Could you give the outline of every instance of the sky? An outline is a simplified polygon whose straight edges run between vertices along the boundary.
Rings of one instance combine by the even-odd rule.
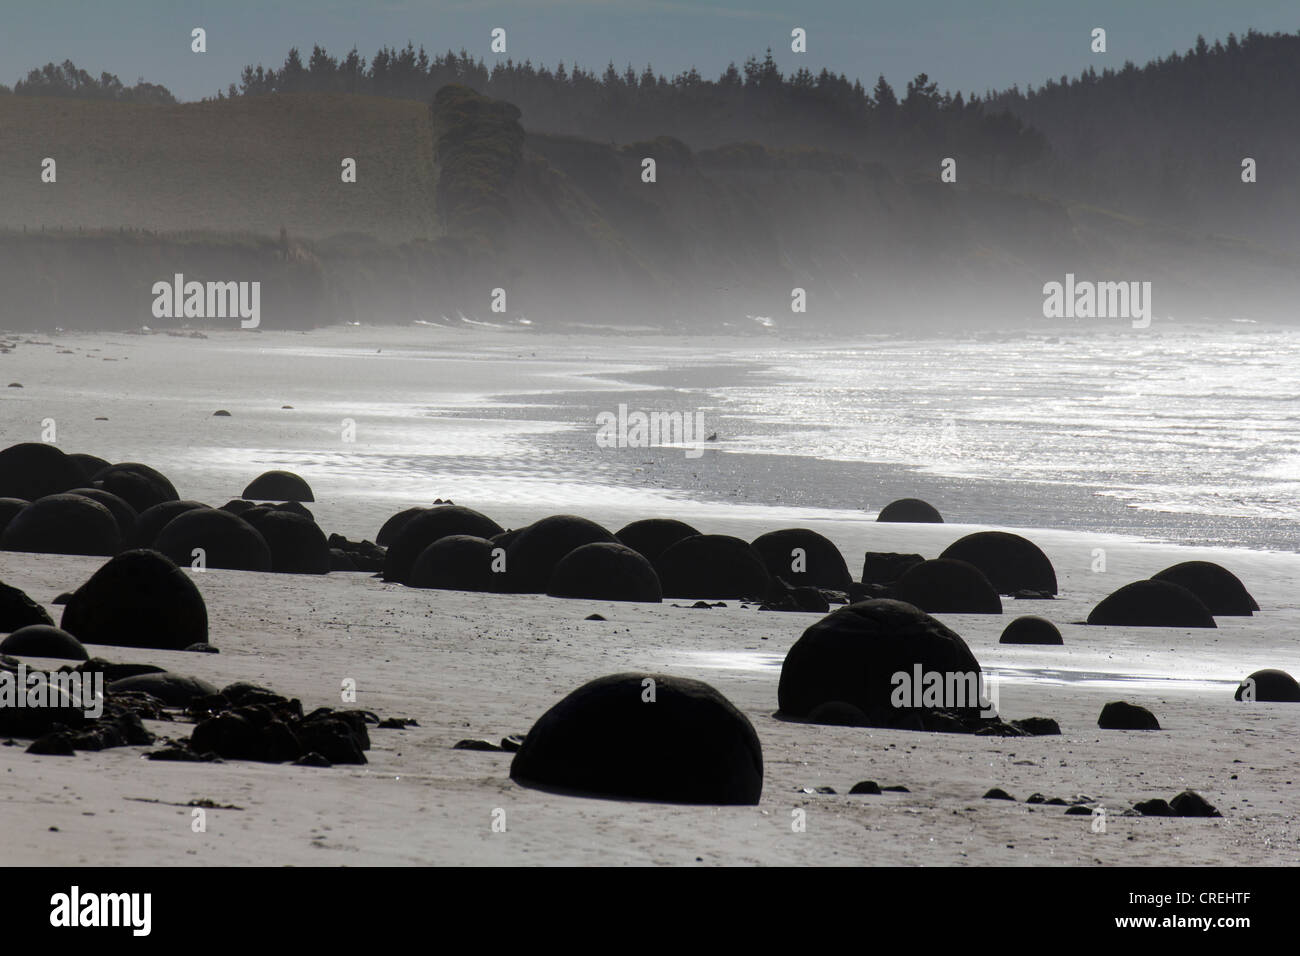
[[[881,73],[898,89],[921,71],[953,93],[1024,87],[1093,67],[1117,67],[1188,49],[1201,33],[1211,42],[1253,28],[1266,32],[1300,30],[1300,4],[1293,0],[709,0],[377,0],[347,3],[336,0],[4,0],[0,15],[0,82],[11,86],[33,67],[69,59],[90,73],[111,72],[129,85],[141,78],[167,86],[181,100],[199,99],[237,81],[244,64],[280,66],[290,46],[298,46],[305,61],[314,43],[339,56],[355,45],[368,59],[380,45],[423,44],[431,54],[462,47],[491,65],[498,58],[489,49],[493,27],[505,28],[508,56],[554,67],[557,61],[600,69],[608,62],[671,74],[696,66],[709,79],[769,47],[784,73],[806,65],[816,73],[824,66],[871,86]],[[199,55],[189,49],[192,28],[206,29],[208,51]],[[807,30],[807,54],[792,53],[790,35],[795,26]],[[1091,32],[1096,26],[1107,30],[1107,53],[1090,52]]]

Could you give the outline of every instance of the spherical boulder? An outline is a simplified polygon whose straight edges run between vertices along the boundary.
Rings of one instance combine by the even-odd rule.
[[[1166,581],[1144,580],[1125,585],[1108,596],[1095,606],[1087,618],[1087,624],[1094,625],[1161,627],[1194,627],[1213,628],[1217,626],[1208,608],[1191,592],[1179,585]]]
[[[1240,683],[1233,698],[1238,701],[1285,702],[1300,702],[1300,684],[1288,673],[1279,669],[1262,669],[1254,672]],[[5,650],[0,644],[0,651]]]
[[[1158,720],[1152,712],[1144,707],[1123,701],[1115,701],[1105,704],[1098,719],[1098,726],[1103,729],[1134,730],[1161,730]]]
[[[164,671],[130,676],[112,681],[105,689],[111,693],[136,692],[148,693],[170,707],[186,707],[196,699],[220,694],[220,688],[199,678]]]
[[[1171,566],[1152,576],[1152,580],[1167,581],[1184,587],[1198,598],[1214,616],[1249,616],[1260,609],[1258,603],[1234,574],[1216,563],[1205,561],[1188,561]]]
[[[137,519],[134,533],[127,543],[128,547],[141,548],[151,548],[157,536],[172,519],[188,511],[210,507],[205,504],[192,500],[177,500],[158,503],[140,513]]]
[[[500,533],[502,529],[490,518],[470,508],[451,505],[431,507],[405,523],[395,541],[389,546],[385,559],[383,574],[384,580],[408,584],[409,574],[421,552],[439,538],[455,534],[487,538]]]
[[[74,462],[80,470],[83,476],[83,483],[90,483],[100,471],[111,466],[110,462],[97,456],[83,453],[69,453],[68,458]]]
[[[253,502],[241,499],[232,499],[218,509],[240,516],[252,509],[260,506]]]
[[[1054,567],[1043,551],[1026,538],[1012,533],[996,531],[985,531],[968,535],[953,543],[940,556],[965,561],[980,569],[999,594],[1011,594],[1023,590],[1032,590],[1053,595],[1059,593]]]
[[[761,744],[749,720],[714,688],[700,681],[657,674],[624,673],[598,678],[578,688],[543,714],[529,731],[511,763],[510,778],[523,785],[578,795],[674,803],[714,805],[757,805],[762,793],[763,767]]]
[[[843,556],[834,543],[824,536],[810,529],[793,528],[768,532],[754,539],[752,546],[759,555],[770,575],[781,579],[791,586],[808,586],[840,590],[844,590],[853,582]]]
[[[16,514],[26,507],[30,502],[24,499],[8,497],[0,497],[0,534]]]
[[[662,590],[658,576],[647,558],[631,548],[615,542],[594,542],[576,548],[563,557],[556,566],[546,593],[555,597],[656,603],[662,601]]]
[[[97,473],[93,479],[92,484],[121,497],[139,512],[164,501],[179,500],[179,495],[170,481],[161,473],[147,465],[134,462],[126,462],[111,465]]]
[[[121,540],[117,521],[105,506],[84,496],[69,494],[57,494],[38,499],[23,509],[8,523],[0,537],[0,550],[39,553],[110,556],[120,550]]]
[[[248,500],[263,501],[286,502],[290,501],[311,502],[315,501],[311,488],[303,478],[291,472],[280,470],[271,470],[256,477],[244,490],[241,497]]]
[[[995,589],[979,568],[964,561],[946,558],[923,561],[907,571],[894,587],[893,596],[898,600],[909,603],[928,613],[964,613],[999,614],[1003,611],[1001,601]]]
[[[118,496],[99,488],[73,488],[68,494],[80,495],[103,505],[111,512],[118,526],[120,539],[124,543],[132,539],[138,518],[138,512],[128,503]]]
[[[241,517],[262,536],[271,552],[271,571],[278,573],[327,574],[331,564],[327,537],[314,521],[296,513],[275,508],[253,508]]]
[[[407,523],[416,516],[430,510],[428,507],[412,507],[399,512],[389,517],[383,524],[375,538],[375,543],[383,547],[391,546]]]
[[[39,657],[83,661],[89,659],[89,654],[77,638],[65,630],[47,624],[31,624],[14,631],[0,642],[0,653],[20,657]]]
[[[785,656],[778,687],[779,710],[783,716],[809,720],[819,707],[837,702],[857,708],[870,726],[904,726],[915,711],[940,708],[971,716],[979,715],[982,673],[978,662],[963,639],[942,623],[911,604],[883,598],[840,607],[807,629]],[[916,693],[924,690],[925,681],[938,679],[944,691],[937,703],[922,694],[919,708]]]
[[[633,521],[614,534],[618,541],[638,552],[655,564],[666,549],[684,538],[700,534],[698,530],[686,523],[676,519],[664,518],[651,518]]]
[[[494,574],[492,553],[496,548],[489,540],[478,536],[454,534],[441,537],[428,545],[418,556],[406,582],[410,587],[447,590],[478,591],[494,591],[493,578],[504,574]]]
[[[881,552],[865,552],[860,582],[865,585],[893,585],[911,568],[922,563],[925,559],[922,555],[913,553]]]
[[[521,530],[507,547],[506,585],[512,593],[544,593],[558,564],[570,552],[583,545],[598,542],[616,543],[613,535],[601,525],[582,517],[573,515],[552,515]]]
[[[109,561],[75,591],[64,609],[60,626],[84,643],[181,650],[197,643],[206,643],[208,636],[208,618],[203,598],[189,576],[164,555],[153,550],[127,550]]]
[[[27,442],[13,445],[0,451],[0,497],[10,497],[33,501],[39,498],[62,493],[83,483],[85,479],[75,461],[54,445],[42,442]]]
[[[13,632],[30,625],[53,625],[53,621],[45,610],[20,589],[0,582],[0,632]]]
[[[240,517],[223,510],[207,508],[189,510],[173,518],[156,537],[153,548],[178,565],[192,565],[196,559],[195,550],[202,550],[203,567],[253,571],[271,571],[272,556],[266,541],[258,531]]]
[[[1002,632],[999,643],[1006,644],[1063,645],[1063,639],[1059,629],[1052,622],[1038,616],[1022,616],[1012,621]]]
[[[696,535],[682,540],[671,546],[661,555],[658,566],[664,596],[670,598],[713,599],[764,598],[771,585],[771,578],[758,552],[747,542],[735,537],[723,535]]]
[[[897,499],[887,505],[878,513],[877,522],[920,523],[943,523],[943,519],[938,510],[923,500],[912,498]]]

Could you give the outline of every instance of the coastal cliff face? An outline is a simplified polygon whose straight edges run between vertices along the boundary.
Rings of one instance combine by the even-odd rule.
[[[666,327],[713,332],[727,327],[857,331],[958,320],[1005,325],[1042,321],[1045,284],[1072,274],[1095,281],[1150,282],[1155,315],[1289,318],[1299,286],[1296,256],[1239,241],[1145,222],[1102,209],[987,185],[959,159],[956,184],[925,177],[822,149],[778,149],[747,142],[696,151],[669,136],[621,145],[531,131],[515,106],[449,85],[429,105],[339,94],[293,94],[164,107],[3,98],[0,109],[8,134],[0,144],[0,327],[159,327],[150,288],[178,272],[197,281],[261,281],[263,327],[307,327],[342,321],[481,320]],[[50,153],[60,161],[57,183],[40,182],[40,158]],[[357,159],[357,183],[342,182],[340,162]],[[198,327],[222,319],[189,317]]]

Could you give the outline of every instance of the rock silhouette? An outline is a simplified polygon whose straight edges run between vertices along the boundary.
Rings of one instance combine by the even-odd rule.
[[[925,559],[922,555],[911,553],[877,552],[865,552],[861,581],[864,585],[878,584],[892,586],[911,568],[922,563]]]
[[[30,625],[53,625],[53,621],[47,612],[24,592],[18,588],[0,582],[0,632],[13,632]]]
[[[1233,698],[1238,701],[1249,699],[1265,702],[1300,702],[1300,684],[1288,673],[1279,669],[1264,669],[1253,672],[1239,685]],[[0,644],[0,651],[5,650]]]
[[[325,574],[329,572],[331,563],[328,543],[325,535],[313,520],[291,511],[261,507],[246,511],[241,517],[263,537],[271,553],[271,571],[276,573]]]
[[[894,587],[893,595],[896,599],[913,605],[928,613],[977,613],[1000,614],[1002,610],[1001,600],[992,585],[980,570],[967,562],[948,558],[942,558],[923,562],[907,571]]]
[[[1002,632],[999,644],[1063,645],[1063,639],[1059,629],[1052,622],[1038,616],[1022,616],[1012,621]]]
[[[67,631],[45,624],[31,624],[14,631],[0,642],[0,653],[21,657],[25,656],[84,661],[89,659],[89,655],[79,640]]]
[[[71,494],[57,494],[38,499],[30,504],[13,517],[0,535],[0,550],[38,553],[111,556],[120,549],[121,541],[118,525],[112,514],[104,505],[83,496]]]
[[[1147,708],[1122,701],[1106,703],[1098,719],[1098,726],[1103,729],[1136,730],[1161,730],[1158,719]]]
[[[602,526],[585,518],[573,515],[555,515],[544,518],[521,530],[507,546],[507,586],[513,593],[545,593],[556,568],[567,554],[582,545],[599,542],[616,543],[614,536]]]
[[[162,529],[174,518],[187,511],[198,509],[207,508],[206,504],[191,500],[176,500],[157,504],[140,513],[137,519],[133,536],[127,543],[130,548],[151,548]]]
[[[425,507],[412,507],[399,512],[389,517],[380,529],[375,539],[375,543],[383,547],[391,546],[407,522],[430,509]]]
[[[1214,616],[1249,616],[1259,609],[1259,605],[1237,577],[1221,565],[1205,561],[1190,561],[1174,565],[1152,576],[1152,580],[1165,581],[1184,587],[1198,598]]]
[[[828,538],[810,529],[794,528],[769,532],[754,539],[752,546],[759,555],[772,578],[780,578],[792,587],[808,586],[844,590],[853,582],[841,552]],[[801,555],[795,555],[796,548],[802,551]]]
[[[30,503],[24,499],[5,497],[7,498],[0,498],[0,535],[5,528],[13,517]]]
[[[616,542],[593,542],[574,549],[562,558],[552,574],[547,593],[553,597],[657,603],[662,600],[661,584],[653,567],[646,557],[631,548]]]
[[[615,536],[621,543],[640,553],[654,565],[668,547],[685,538],[700,534],[698,530],[686,523],[676,519],[666,518],[651,518],[633,521],[618,531]]]
[[[985,531],[965,536],[952,544],[940,556],[965,561],[980,569],[999,594],[1013,594],[1018,591],[1030,590],[1052,595],[1059,593],[1054,569],[1049,559],[1034,543],[1019,535],[998,531]]]
[[[118,528],[120,540],[123,544],[133,538],[139,513],[127,502],[116,495],[98,488],[74,488],[68,493],[88,498],[105,506],[113,516]]]
[[[305,480],[291,472],[280,470],[272,470],[259,475],[243,491],[242,498],[254,501],[263,501],[286,502],[292,501],[305,502],[315,501],[311,488]]]
[[[771,579],[759,554],[749,543],[731,536],[706,534],[686,538],[669,547],[660,557],[659,572],[664,596],[669,598],[712,599],[731,599],[748,598],[761,601],[770,589]]]
[[[442,505],[423,510],[405,523],[396,539],[389,547],[386,555],[383,573],[384,580],[408,584],[409,574],[421,552],[439,538],[455,534],[489,538],[503,531],[495,521],[469,507]]]
[[[110,560],[75,591],[63,611],[61,626],[84,643],[180,650],[208,640],[208,617],[202,596],[189,576],[163,555],[155,551],[141,549],[126,551]]]
[[[83,475],[83,484],[87,484],[93,481],[96,475],[101,471],[112,466],[110,462],[97,456],[81,453],[69,453],[67,457],[75,463]]]
[[[903,498],[889,503],[881,510],[876,520],[880,522],[919,523],[943,523],[943,519],[938,510],[928,503],[922,500],[913,498]]]
[[[1109,625],[1159,627],[1217,627],[1214,619],[1207,607],[1193,594],[1185,588],[1167,581],[1146,580],[1131,583],[1115,591],[1094,607],[1087,619],[1088,625]]]
[[[29,442],[12,445],[0,451],[0,497],[24,499],[28,501],[65,492],[86,482],[78,464],[53,444],[41,442]]]
[[[165,526],[155,539],[153,548],[178,565],[193,565],[195,549],[202,549],[205,566],[209,568],[255,571],[271,571],[272,557],[268,543],[255,528],[241,518],[222,509],[190,509],[177,516]]]
[[[472,591],[476,592],[499,590],[493,584],[494,573],[492,569],[492,552],[495,546],[487,539],[471,535],[454,534],[441,537],[427,546],[418,556],[407,580],[409,586],[419,588]]]
[[[131,462],[111,465],[96,474],[91,484],[119,496],[139,512],[164,501],[178,500],[180,496],[170,481],[161,473],[147,465]]]
[[[219,693],[218,688],[208,682],[198,678],[164,671],[141,674],[120,678],[108,684],[106,690],[112,693],[139,692],[148,693],[170,707],[187,707],[197,699]]]
[[[510,778],[524,785],[584,795],[662,802],[714,805],[755,805],[762,792],[763,765],[760,741],[747,718],[711,686],[699,681],[658,674],[623,673],[599,678],[579,687],[541,716],[529,731],[511,764]]]

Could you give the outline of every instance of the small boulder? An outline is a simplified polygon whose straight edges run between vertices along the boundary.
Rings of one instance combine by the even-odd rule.
[[[1144,707],[1121,701],[1106,703],[1098,719],[1098,726],[1103,729],[1128,730],[1161,730],[1160,725],[1154,714]]]
[[[1214,616],[1250,616],[1260,608],[1257,602],[1235,575],[1220,565],[1205,561],[1189,561],[1171,566],[1152,576],[1152,580],[1165,581],[1184,587],[1198,598]]]
[[[201,548],[205,567],[212,568],[266,572],[272,569],[272,555],[265,538],[251,525],[240,517],[224,510],[207,508],[190,510],[177,516],[164,527],[155,540],[154,548],[178,565],[189,565],[195,560],[194,551]]]
[[[208,618],[203,598],[190,577],[162,554],[148,550],[131,550],[120,554],[105,564],[73,594],[63,612],[61,626],[84,643],[182,650],[196,643],[206,643],[208,638]]]
[[[1002,612],[1001,600],[992,585],[978,568],[964,561],[947,558],[924,561],[907,571],[894,587],[893,594],[896,599],[913,605],[928,613],[965,613],[998,614]]]
[[[1002,632],[999,643],[1006,644],[1063,645],[1062,635],[1055,624],[1043,618],[1035,616],[1022,616],[1012,621]]]
[[[501,590],[493,585],[493,545],[488,539],[472,535],[454,534],[441,537],[429,544],[419,555],[406,581],[408,587],[479,592]]]
[[[943,519],[939,511],[931,505],[923,500],[912,498],[906,498],[893,501],[884,507],[880,512],[876,520],[880,522],[915,523],[943,523]]]
[[[1254,672],[1244,679],[1238,687],[1234,696],[1236,701],[1287,702],[1300,702],[1300,684],[1287,672],[1277,669],[1262,669]]]
[[[84,661],[89,659],[89,654],[78,639],[66,631],[48,624],[30,624],[12,632],[0,642],[0,653],[20,657],[39,657],[56,659]]]
[[[1094,607],[1086,620],[1089,625],[1160,627],[1213,628],[1217,626],[1208,608],[1186,588],[1168,581],[1144,580],[1128,584],[1115,591]]]
[[[38,499],[19,512],[9,523],[0,536],[0,550],[36,553],[111,556],[121,548],[121,538],[117,521],[104,505],[83,496],[71,494],[57,494]]]
[[[557,566],[566,555],[582,545],[600,542],[617,543],[613,535],[599,524],[576,515],[552,515],[521,530],[507,547],[506,585],[513,593],[545,593]]]
[[[1051,562],[1040,548],[1022,536],[1003,531],[985,531],[968,535],[953,543],[941,554],[941,558],[949,558],[964,561],[980,569],[999,594],[1010,594],[1028,590],[1053,596],[1058,593],[1057,579]]]
[[[853,582],[845,561],[836,545],[823,535],[806,528],[793,528],[769,532],[754,539],[752,546],[773,578],[779,577],[792,587],[806,586],[844,590]]]
[[[662,600],[662,590],[658,576],[647,558],[631,548],[616,542],[593,542],[574,549],[564,556],[556,566],[546,593],[552,597],[657,603]]]
[[[660,557],[659,567],[664,596],[672,598],[705,599],[762,599],[770,588],[771,578],[760,556],[749,543],[733,536],[709,534],[686,538],[669,547]]]
[[[255,501],[289,502],[311,502],[315,501],[311,488],[303,478],[291,472],[280,470],[272,470],[259,475],[243,491],[242,498]]]

